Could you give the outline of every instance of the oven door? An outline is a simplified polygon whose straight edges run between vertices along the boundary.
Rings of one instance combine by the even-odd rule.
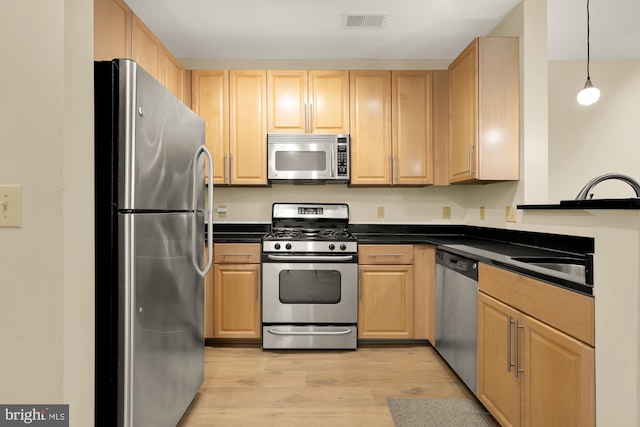
[[[309,255],[309,262],[263,262],[263,306],[262,313],[263,323],[298,324],[357,324],[357,262],[312,262],[313,257]],[[332,257],[319,257],[326,259]],[[278,256],[279,259],[286,256]]]

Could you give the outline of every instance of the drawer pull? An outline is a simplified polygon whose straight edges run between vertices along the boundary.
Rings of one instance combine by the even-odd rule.
[[[374,257],[400,257],[404,255],[402,254],[372,254],[369,256]]]
[[[221,256],[232,257],[249,257],[253,255],[253,254],[248,253],[246,254],[238,253],[240,254],[229,253],[231,254],[220,254]]]

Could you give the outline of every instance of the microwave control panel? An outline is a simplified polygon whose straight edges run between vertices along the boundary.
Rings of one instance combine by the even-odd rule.
[[[349,177],[349,147],[347,143],[348,139],[340,136],[337,140],[337,171],[339,177]]]

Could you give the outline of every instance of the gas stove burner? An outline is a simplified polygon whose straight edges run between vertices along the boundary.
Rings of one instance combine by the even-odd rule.
[[[319,237],[323,239],[343,239],[350,238],[351,234],[346,230],[330,229],[324,229],[319,232]]]
[[[271,232],[270,236],[274,238],[283,239],[297,239],[301,237],[301,233],[300,230],[294,229],[276,229]]]

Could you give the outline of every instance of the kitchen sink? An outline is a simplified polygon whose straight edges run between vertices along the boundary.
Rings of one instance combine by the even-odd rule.
[[[512,260],[520,262],[569,274],[584,278],[586,273],[585,260],[580,258],[564,257],[512,257]]]

